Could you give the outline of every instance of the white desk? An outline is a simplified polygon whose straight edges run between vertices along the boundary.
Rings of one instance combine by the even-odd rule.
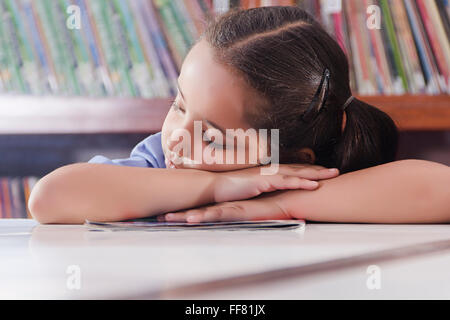
[[[450,249],[428,254],[375,263],[380,269],[380,289],[368,289],[366,282],[370,275],[366,273],[367,265],[359,265],[328,272],[293,276],[287,279],[235,287],[217,287],[213,290],[179,294],[174,288],[187,284],[252,273],[319,262],[432,241],[450,239],[450,225],[376,225],[354,224],[307,224],[303,232],[273,230],[263,231],[169,231],[147,232],[142,231],[98,232],[88,231],[87,227],[78,225],[40,225],[32,220],[0,220],[0,299],[26,298],[58,299],[101,298],[243,299],[409,299],[413,298],[430,299],[450,299]],[[80,288],[73,288],[73,279],[78,273]]]

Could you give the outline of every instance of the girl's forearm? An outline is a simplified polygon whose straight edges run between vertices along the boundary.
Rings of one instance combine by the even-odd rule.
[[[285,193],[284,203],[287,210],[293,217],[314,221],[369,223],[441,223],[450,222],[450,167],[429,161],[417,160],[401,160],[345,174],[329,180],[320,181],[320,187],[312,192],[306,192],[301,190],[289,191]]]
[[[207,204],[214,201],[214,187],[215,175],[211,172],[189,169],[181,169],[173,170],[149,168],[141,168],[100,164],[78,163],[59,168],[41,179],[33,189],[29,201],[29,208],[33,217],[42,223],[83,223],[85,219],[97,221],[113,221],[157,215],[157,214]]]

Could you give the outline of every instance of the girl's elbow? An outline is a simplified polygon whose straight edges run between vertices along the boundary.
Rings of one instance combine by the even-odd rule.
[[[51,223],[55,222],[56,218],[52,212],[53,206],[52,192],[49,190],[51,186],[42,178],[33,188],[28,201],[28,208],[30,213],[32,217],[40,223]]]
[[[66,170],[71,170],[66,166],[57,169],[40,179],[32,189],[27,205],[31,216],[40,223],[44,224],[51,223],[61,223],[63,218],[61,214],[64,208],[59,208],[63,202],[63,196],[64,190],[62,182],[65,178]]]

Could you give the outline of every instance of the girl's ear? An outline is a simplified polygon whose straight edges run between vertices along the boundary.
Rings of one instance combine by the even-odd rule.
[[[300,161],[304,163],[313,164],[314,164],[316,159],[314,151],[310,148],[302,148],[297,152],[297,156]]]

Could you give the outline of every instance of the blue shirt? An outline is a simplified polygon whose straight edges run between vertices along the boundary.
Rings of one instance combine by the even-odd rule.
[[[111,160],[106,157],[101,155],[97,155],[88,161],[88,163],[111,164],[127,166],[138,167],[166,168],[165,163],[165,159],[161,143],[161,132],[151,135],[140,142],[134,147],[131,153],[129,158]]]

